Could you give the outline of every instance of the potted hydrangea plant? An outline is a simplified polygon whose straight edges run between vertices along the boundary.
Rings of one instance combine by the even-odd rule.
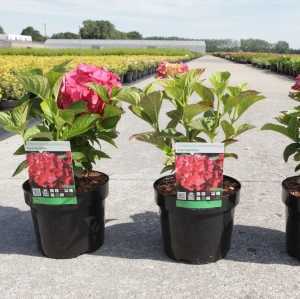
[[[233,225],[234,210],[239,201],[240,183],[232,177],[224,176],[222,170],[223,158],[237,158],[237,154],[227,151],[213,161],[202,157],[182,156],[175,160],[175,148],[178,143],[209,143],[213,145],[218,140],[224,144],[225,148],[238,141],[240,135],[255,127],[247,123],[241,123],[241,118],[252,105],[264,98],[259,92],[248,89],[245,84],[234,86],[229,85],[230,73],[222,72],[214,74],[210,79],[211,87],[206,86],[200,78],[204,70],[187,70],[186,67],[184,72],[159,75],[159,77],[165,77],[149,85],[143,90],[133,89],[130,97],[125,97],[121,99],[129,104],[129,108],[133,114],[150,125],[152,129],[132,136],[137,140],[151,144],[164,152],[166,158],[162,172],[171,171],[171,174],[158,179],[154,184],[155,198],[160,210],[161,224],[164,247],[166,254],[175,260],[198,264],[212,262],[224,257],[230,248],[231,236]],[[217,186],[222,179],[224,189],[222,206],[214,208],[179,208],[176,203],[176,180],[187,189],[193,190],[199,185],[209,183]],[[165,123],[165,117],[161,117],[162,105],[166,100],[169,109],[166,114],[169,121]]]
[[[18,74],[18,78],[27,94],[20,101],[20,105],[11,111],[0,113],[0,124],[8,131],[21,135],[23,143],[16,151],[15,155],[26,155],[25,147],[30,143],[45,141],[62,143],[66,141],[70,143],[70,148],[58,155],[51,152],[39,152],[27,153],[27,157],[17,168],[14,175],[29,167],[29,176],[30,180],[25,182],[23,186],[26,203],[30,206],[39,248],[44,255],[53,258],[72,258],[84,253],[94,251],[102,245],[104,240],[104,205],[108,192],[108,184],[109,178],[106,174],[92,170],[96,160],[110,157],[100,149],[102,140],[115,146],[114,140],[117,136],[116,126],[121,117],[122,110],[116,99],[122,91],[118,76],[103,68],[83,64],[67,74],[66,63],[55,67],[47,72],[37,69]],[[51,197],[48,202],[33,202],[33,185],[42,188],[46,192],[56,192],[54,188],[65,188],[74,184],[74,179],[76,187],[76,201],[58,203]],[[39,123],[30,127],[28,123],[29,117],[35,117]]]
[[[300,203],[300,175],[289,177],[282,182],[282,200],[286,207],[286,245],[288,254],[300,260]],[[262,128],[262,130],[270,130],[281,134],[290,139],[291,143],[287,145],[283,153],[284,162],[287,162],[293,156],[294,161],[299,163],[300,159],[300,130],[299,132],[300,124],[300,107],[298,104],[294,109],[282,112],[277,118],[276,116],[277,123],[271,123],[265,124]],[[300,99],[300,76],[296,77],[296,82],[292,87],[292,98],[299,103]],[[300,163],[295,168],[295,172],[300,171]]]

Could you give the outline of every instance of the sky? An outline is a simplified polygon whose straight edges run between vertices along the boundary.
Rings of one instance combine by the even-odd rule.
[[[300,48],[300,13],[299,0],[173,0],[111,0],[107,1],[99,0],[0,0],[0,24],[7,33],[20,33],[23,28],[30,25],[44,33],[44,24],[46,24],[47,34],[50,35],[56,32],[62,32],[66,31],[77,32],[84,19],[98,20],[103,19],[111,21],[119,31],[130,31],[137,30],[145,36],[177,36],[189,38],[231,38],[235,39],[248,38],[259,38],[274,42],[281,40],[287,40],[292,48]]]

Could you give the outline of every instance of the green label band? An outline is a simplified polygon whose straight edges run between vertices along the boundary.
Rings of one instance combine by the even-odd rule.
[[[44,197],[33,197],[32,199],[34,204],[49,205],[58,205],[56,206],[63,205],[76,205],[77,203],[77,198],[75,197],[62,198],[56,197],[50,197],[52,198]]]
[[[222,200],[204,201],[187,201],[177,200],[176,203],[176,207],[191,209],[205,209],[214,208],[218,208],[222,207]]]

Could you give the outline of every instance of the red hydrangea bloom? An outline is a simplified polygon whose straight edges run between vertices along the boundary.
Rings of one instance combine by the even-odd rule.
[[[188,65],[183,63],[177,63],[161,62],[156,71],[157,77],[162,79],[170,76],[173,77],[179,74],[185,73],[189,71]]]
[[[296,78],[296,82],[295,83],[292,87],[293,91],[294,90],[300,91],[300,76],[299,74]]]
[[[104,86],[107,90],[110,96],[113,87],[121,87],[120,78],[115,74],[111,72],[104,68],[99,68],[95,66],[91,65],[84,64],[80,64],[76,69],[66,74],[63,80],[58,100],[58,106],[63,109],[67,108],[73,103],[79,101],[83,101],[87,102],[89,111],[95,113],[102,113],[105,107],[105,103],[94,91],[89,88],[89,84],[94,83]]]
[[[29,170],[29,177],[31,181],[35,184],[40,187],[47,188],[62,188],[65,186],[73,185],[74,183],[72,169],[72,157],[71,152],[67,152],[65,157],[60,157],[53,153],[43,152],[45,153],[31,153],[27,155],[27,159]]]
[[[212,159],[205,155],[198,154],[194,155],[181,155],[176,157],[176,182],[181,186],[189,191],[205,191],[209,190],[213,188],[218,188],[222,187],[223,177],[223,166],[224,154],[219,155],[218,159]]]

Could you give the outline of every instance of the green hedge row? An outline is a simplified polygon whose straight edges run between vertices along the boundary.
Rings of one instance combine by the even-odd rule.
[[[214,55],[234,62],[246,64],[251,64],[256,67],[263,69],[268,69],[274,72],[295,77],[300,73],[300,55],[283,55],[268,53],[229,53],[226,52],[222,53],[215,53]]]
[[[131,49],[127,48],[87,49],[59,49],[37,48],[32,48],[28,49],[22,48],[4,48],[0,50],[0,55],[15,55],[42,56],[94,56],[117,55],[142,55],[165,56],[186,56],[190,58],[195,58],[200,56],[202,54],[195,52],[186,49],[154,48],[133,48]]]

